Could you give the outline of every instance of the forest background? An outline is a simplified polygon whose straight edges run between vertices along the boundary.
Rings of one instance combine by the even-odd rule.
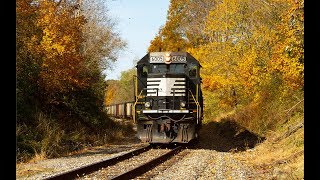
[[[17,55],[16,71],[17,75],[17,159],[22,162],[32,158],[56,157],[64,152],[70,152],[88,146],[99,145],[123,138],[131,132],[131,127],[125,127],[110,120],[106,115],[103,108],[105,104],[111,104],[128,101],[132,101],[132,75],[136,74],[134,68],[123,72],[119,80],[106,81],[102,72],[117,60],[118,54],[126,45],[114,28],[115,24],[103,11],[101,1],[83,0],[80,5],[77,0],[44,1],[18,0],[16,9],[17,13],[16,45]],[[228,117],[260,136],[267,136],[270,131],[275,131],[287,122],[300,123],[304,118],[304,0],[203,0],[199,1],[171,0],[165,25],[160,28],[159,32],[151,42],[148,51],[177,51],[178,48],[193,55],[202,65],[201,73],[205,107],[205,121],[210,121],[224,117]]]
[[[207,0],[195,1],[171,0],[166,23],[159,29],[159,33],[151,42],[147,52],[158,51],[175,51],[180,50],[188,52],[196,58],[202,64],[201,73],[205,107],[205,120],[209,121],[227,116],[253,132],[263,136],[268,132],[285,123],[291,118],[297,121],[303,121],[304,93],[304,0]],[[117,88],[117,94],[133,94],[128,87],[129,80],[135,72],[134,68],[123,72],[119,81],[110,81],[107,91],[106,104],[118,103],[132,100],[131,98],[121,99],[113,95]]]

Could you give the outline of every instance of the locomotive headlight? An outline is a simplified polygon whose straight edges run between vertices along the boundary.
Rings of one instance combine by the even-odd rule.
[[[180,104],[180,105],[183,109],[186,105],[186,102],[185,101],[181,101]]]
[[[148,108],[152,105],[151,104],[150,102],[145,102],[145,107]]]

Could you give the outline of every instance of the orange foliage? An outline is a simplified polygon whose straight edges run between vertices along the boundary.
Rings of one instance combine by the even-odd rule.
[[[108,105],[112,104],[114,100],[115,96],[116,98],[117,93],[116,93],[118,88],[115,86],[110,85],[106,92],[105,99],[105,104]]]
[[[39,14],[37,24],[43,30],[43,36],[37,50],[42,52],[45,55],[43,59],[42,69],[40,73],[41,81],[42,85],[47,92],[64,92],[78,88],[82,88],[87,86],[86,79],[82,77],[82,71],[84,70],[83,63],[84,60],[80,53],[81,37],[81,28],[84,23],[83,17],[79,16],[80,17],[75,16],[73,10],[68,7],[57,7],[57,3],[50,1],[39,1]]]

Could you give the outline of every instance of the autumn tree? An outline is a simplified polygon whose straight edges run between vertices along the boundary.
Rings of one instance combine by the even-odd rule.
[[[171,0],[170,5],[167,16],[167,20],[164,26],[161,27],[158,33],[152,41],[148,50],[149,51],[159,51],[161,48],[161,51],[186,51],[190,47],[195,47],[199,45],[203,44],[207,41],[208,37],[203,32],[205,25],[205,21],[208,14],[210,10],[214,8],[215,1],[211,0],[207,0],[195,1],[189,0],[185,1],[179,0]]]
[[[110,105],[115,104],[117,96],[117,93],[120,88],[119,82],[116,80],[107,80],[107,83],[106,81],[107,86],[105,94],[105,105]]]
[[[17,78],[17,126],[18,152],[34,153],[41,152],[48,147],[48,139],[57,138],[57,143],[71,142],[76,141],[69,133],[79,131],[91,137],[104,137],[99,134],[104,134],[111,122],[103,111],[104,93],[106,88],[104,70],[109,67],[117,58],[119,52],[125,48],[125,43],[115,30],[116,23],[112,21],[104,9],[104,1],[68,0],[42,0],[38,1],[28,0],[18,0],[16,8],[17,16],[16,27],[16,42],[17,62],[16,66]],[[51,129],[39,128],[46,125],[55,126],[56,132],[47,132]],[[52,149],[64,147],[59,144],[54,146],[49,144]],[[78,141],[87,141],[85,137]]]
[[[271,4],[261,1],[250,1],[226,0],[216,4],[215,8],[210,12],[207,19],[205,32],[210,40],[210,42],[198,48],[189,50],[203,63],[204,68],[203,72],[204,80],[204,87],[212,91],[219,90],[224,95],[220,97],[222,101],[233,102],[235,97],[239,102],[248,103],[253,100],[257,100],[262,96],[263,92],[262,88],[271,83],[272,76],[272,72],[268,71],[268,63],[272,56],[272,48],[276,43],[274,40],[280,20],[280,15],[288,7],[285,3],[279,2],[270,2]],[[239,97],[229,96],[225,95],[235,94]],[[227,103],[226,105],[232,106],[233,103]],[[203,51],[204,55],[200,55]]]
[[[37,23],[37,26],[42,29],[43,33],[39,46],[35,47],[35,50],[43,52],[44,56],[40,74],[40,82],[45,91],[49,94],[56,92],[61,92],[63,93],[74,90],[72,89],[84,88],[88,86],[88,77],[83,78],[84,64],[84,58],[80,51],[81,43],[83,42],[82,31],[81,33],[82,27],[85,22],[83,16],[76,16],[73,7],[69,6],[65,3],[61,3],[58,7],[55,1],[39,1],[39,11]]]
[[[277,43],[273,48],[272,58],[269,64],[270,70],[274,71],[274,72],[279,74],[283,77],[284,83],[288,88],[288,91],[304,88],[304,0],[295,1],[291,0],[287,2],[290,4],[290,9],[284,13],[281,17],[281,22],[278,26],[279,30],[276,37]]]
[[[40,40],[42,33],[41,29],[36,25],[37,15],[37,7],[31,4],[32,0],[18,0],[16,4],[16,79],[17,107],[22,107],[17,109],[17,120],[26,119],[25,122],[29,121],[29,118],[22,118],[24,117],[28,117],[32,114],[29,110],[31,109],[31,102],[38,97],[39,91],[38,81],[41,68],[42,58],[43,54],[34,52],[32,47],[38,44]]]
[[[181,22],[182,16],[184,16],[183,10],[184,11],[185,4],[183,0],[171,0],[168,12],[166,24],[162,27],[157,35],[151,43],[149,49],[148,47],[148,52],[157,51],[169,51],[176,51],[180,50],[181,51],[185,50],[188,46],[188,44],[187,40],[183,38],[182,32],[179,29],[179,25]]]
[[[133,102],[134,100],[134,87],[133,78],[135,74],[136,76],[136,68],[134,68],[121,72],[121,75],[119,80],[109,80],[107,81],[107,85],[105,99],[105,104],[107,105],[120,103],[127,102]]]
[[[251,114],[247,113],[253,123],[247,120],[245,125],[253,129],[265,130],[278,121],[273,116],[267,117],[268,113],[273,112],[269,109],[283,109],[293,102],[292,95],[299,92],[303,86],[303,11],[303,1],[295,4],[289,1],[261,1],[225,0],[216,4],[214,9],[210,11],[206,21],[206,27],[204,32],[209,38],[209,42],[198,47],[188,49],[202,64],[203,87],[215,95],[219,100],[216,105],[227,111],[239,105],[244,109],[250,109]],[[250,126],[254,124],[255,128]]]
[[[206,112],[216,115],[220,112],[248,110],[254,114],[243,113],[250,117],[257,127],[267,128],[271,124],[278,121],[271,115],[272,109],[283,109],[294,103],[294,99],[289,97],[300,97],[304,85],[303,76],[304,50],[303,40],[304,30],[303,26],[304,18],[303,12],[304,6],[304,1],[290,1],[268,0],[264,1],[254,0],[217,0],[187,1],[171,0],[166,24],[160,29],[159,33],[150,44],[149,51],[175,43],[175,39],[182,38],[186,45],[184,50],[192,54],[202,65],[201,74],[205,96]],[[166,38],[165,34],[175,34],[176,38]]]
[[[38,73],[34,77],[38,86],[41,90],[42,94],[49,97],[48,102],[60,103],[59,97],[63,94],[74,91],[89,89],[96,86],[101,86],[97,88],[103,100],[103,83],[104,79],[103,70],[109,68],[110,64],[116,60],[119,51],[125,47],[125,43],[114,30],[115,24],[105,13],[103,17],[103,2],[79,1],[65,0],[55,1],[45,0],[36,2],[19,0],[17,9],[18,24],[18,52],[25,53],[18,57],[17,68],[18,78],[23,77],[19,75],[26,69],[30,67],[39,67],[31,73]],[[35,56],[29,63],[23,63],[25,58],[22,56]],[[34,28],[28,29],[27,24]],[[29,33],[25,38],[25,33]],[[23,19],[25,14],[27,18]]]
[[[184,38],[188,40],[188,41],[191,45],[191,47],[196,47],[202,44],[203,44],[207,43],[208,39],[208,38],[207,34],[203,33],[203,32],[206,27],[206,20],[209,13],[215,6],[217,2],[216,0],[201,0],[197,1],[189,0],[188,1],[184,1],[184,5],[183,12],[183,16],[181,17],[181,21],[182,22],[178,23],[179,27],[178,29],[182,32]]]
[[[99,107],[101,107],[103,103],[105,95],[106,86],[104,70],[111,68],[113,63],[116,61],[119,55],[119,52],[126,48],[126,42],[121,39],[119,34],[116,30],[117,23],[111,18],[108,12],[108,8],[105,2],[101,0],[92,1],[90,0],[82,0],[81,9],[80,14],[84,16],[86,20],[86,22],[83,27],[82,33],[85,40],[81,45],[82,53],[85,59],[84,63],[86,68],[86,76],[91,77],[90,85],[89,90],[96,95],[93,96],[99,97]]]
[[[110,68],[111,64],[116,61],[120,51],[126,47],[126,43],[121,39],[119,34],[116,30],[116,22],[109,17],[108,11],[108,7],[106,6],[104,1],[100,0],[93,1],[89,0],[82,0],[82,9],[81,14],[85,17],[86,21],[83,27],[83,35],[85,40],[82,44],[82,51],[86,59],[87,67],[98,66],[102,71]]]

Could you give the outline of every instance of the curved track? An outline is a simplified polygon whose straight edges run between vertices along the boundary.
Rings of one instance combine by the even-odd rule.
[[[182,147],[183,146],[178,146],[170,151],[143,164],[117,176],[111,179],[115,180],[126,179],[131,179],[141,175],[157,166],[158,165],[167,160],[173,156],[180,151],[181,151]]]
[[[154,145],[149,145],[149,146],[141,148],[119,156],[114,158],[102,161],[88,165],[66,172],[59,174],[46,178],[48,180],[64,180],[75,179],[83,177],[103,169],[104,168],[115,165],[120,162],[127,160],[135,156],[140,157],[139,155],[144,153],[154,148],[155,149],[159,148]],[[141,175],[151,170],[155,167],[169,159],[173,156],[178,153],[183,149],[182,146],[169,147],[170,151],[156,157],[151,157],[154,158],[140,165],[138,165],[131,169],[118,175],[112,177],[111,179],[132,179]],[[165,147],[161,144],[160,149]],[[166,150],[169,146],[165,146]]]
[[[114,158],[102,161],[85,166],[69,171],[59,174],[46,178],[46,180],[65,180],[74,179],[86,174],[88,174],[98,170],[104,167],[110,166],[115,164],[119,162],[130,158],[134,156],[138,155],[151,149],[152,147],[150,144],[149,146],[138,149],[122,155],[118,156]]]

